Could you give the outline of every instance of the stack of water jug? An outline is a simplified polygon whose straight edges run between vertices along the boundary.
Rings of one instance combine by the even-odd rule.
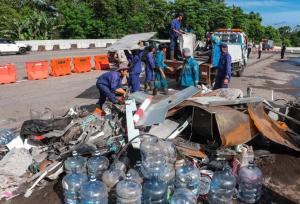
[[[160,140],[156,137],[143,137],[140,147],[141,157],[141,161],[137,161],[133,168],[128,169],[130,161],[126,161],[126,156],[122,159],[116,160],[109,166],[109,160],[97,151],[87,161],[85,157],[79,156],[77,152],[73,151],[72,156],[65,161],[65,167],[67,175],[63,179],[63,186],[65,199],[65,203],[70,204],[105,204],[109,203],[128,204],[138,204],[142,203],[149,204],[163,204],[167,203],[176,204],[196,204],[199,196],[203,196],[203,187],[201,181],[201,175],[199,169],[188,161],[179,166],[175,165],[177,154],[176,150],[172,142]],[[238,198],[245,203],[256,203],[261,195],[262,172],[252,163],[247,166],[241,168],[237,179],[230,173],[230,168],[226,168],[222,171],[214,173],[213,177],[210,184],[210,189],[207,189],[208,195],[208,202],[214,204],[231,203],[235,190],[236,185],[238,180]],[[109,193],[110,199],[107,198]]]

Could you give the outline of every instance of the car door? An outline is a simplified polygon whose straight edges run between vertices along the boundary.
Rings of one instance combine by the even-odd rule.
[[[8,50],[10,52],[18,52],[19,50],[19,49],[15,42],[10,40],[7,40]]]
[[[5,53],[5,52],[9,52],[9,47],[6,40],[2,39],[0,39],[0,52]]]

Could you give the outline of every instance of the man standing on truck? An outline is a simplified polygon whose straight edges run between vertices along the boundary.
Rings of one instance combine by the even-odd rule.
[[[170,59],[173,60],[175,59],[175,54],[177,50],[178,44],[177,46],[178,41],[178,37],[183,34],[185,33],[181,28],[181,22],[183,18],[183,14],[182,13],[178,13],[172,21],[170,27],[169,35],[170,37]]]
[[[231,63],[231,56],[228,52],[228,48],[227,44],[223,43],[221,45],[221,55],[217,69],[217,73],[215,82],[214,87],[213,89],[215,90],[221,88],[228,88],[229,83],[231,78],[231,68],[232,70]]]
[[[191,56],[191,52],[189,48],[184,48],[183,51],[183,56],[185,60],[184,61],[183,68],[181,72],[179,80],[180,86],[182,89],[186,88],[190,86],[197,86],[199,81],[199,66],[196,60]]]

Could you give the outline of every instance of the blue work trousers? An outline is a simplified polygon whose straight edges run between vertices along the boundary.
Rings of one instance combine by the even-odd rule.
[[[97,84],[97,87],[99,91],[100,95],[100,97],[98,103],[101,109],[107,98],[108,98],[111,102],[116,103],[117,100],[116,95],[112,92],[111,91],[107,86],[101,84]]]
[[[132,91],[132,92],[136,92],[140,91],[140,80],[139,75],[141,74],[130,73],[129,76],[129,80]]]

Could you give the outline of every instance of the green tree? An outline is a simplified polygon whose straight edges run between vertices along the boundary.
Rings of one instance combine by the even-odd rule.
[[[61,36],[64,38],[82,39],[87,38],[98,38],[104,36],[104,23],[100,20],[95,19],[93,11],[88,4],[84,3],[76,3],[72,4],[72,3],[61,2],[58,6],[61,15],[60,20],[64,23],[61,27]]]

